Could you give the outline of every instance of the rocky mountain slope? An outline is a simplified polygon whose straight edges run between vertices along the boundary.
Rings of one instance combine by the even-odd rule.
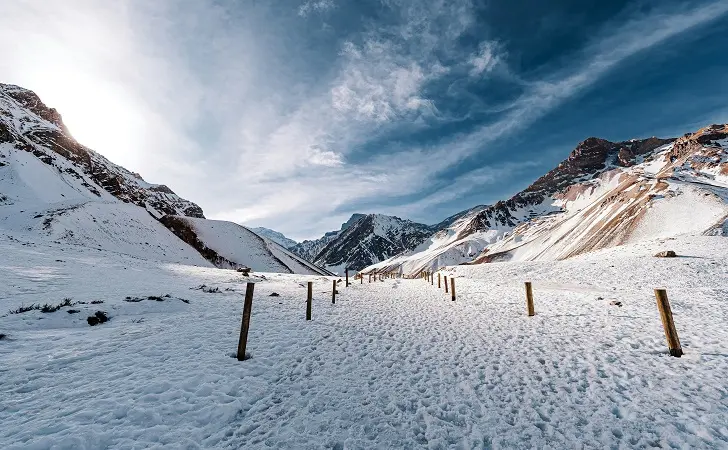
[[[411,274],[448,265],[472,262],[477,263],[510,260],[537,260],[562,259],[595,250],[638,240],[669,236],[682,233],[702,233],[726,234],[726,216],[728,212],[728,125],[712,125],[676,140],[652,138],[615,143],[596,138],[590,138],[579,144],[566,160],[523,191],[506,200],[484,208],[466,212],[446,227],[438,231],[418,248],[365,269],[369,271],[398,271]]]
[[[346,267],[354,270],[358,270],[371,264],[416,247],[432,233],[433,227],[396,217],[377,214],[354,214],[347,222],[342,225],[341,230],[327,233],[320,239],[312,241],[304,241],[291,248],[294,253],[312,260],[316,264],[342,274]]]
[[[76,246],[129,255],[139,258],[226,268],[242,266],[279,269],[284,272],[307,273],[327,273],[275,244],[235,224],[224,225],[230,228],[239,227],[238,233],[227,233],[227,243],[213,233],[202,233],[192,237],[198,230],[207,228],[203,212],[199,206],[178,196],[167,186],[145,182],[140,175],[129,171],[75,141],[66,128],[58,111],[48,107],[31,91],[12,85],[0,84],[0,237],[30,245],[41,242]],[[194,219],[200,222],[183,233],[178,223]],[[237,249],[231,256],[220,249]],[[247,245],[255,247],[246,253],[242,248]],[[217,222],[218,229],[225,226]]]

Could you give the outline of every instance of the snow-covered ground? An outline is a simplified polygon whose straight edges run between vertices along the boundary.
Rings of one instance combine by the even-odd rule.
[[[456,275],[457,302],[421,279],[342,285],[336,305],[330,304],[331,278],[300,275],[252,274],[256,283],[248,349],[253,358],[239,363],[235,357],[246,278],[233,271],[146,261],[127,255],[68,245],[0,241],[0,333],[7,336],[0,340],[0,449],[195,448],[643,448],[728,448],[728,240],[724,237],[681,236],[608,249],[563,261],[498,263],[446,269],[442,274]],[[669,357],[652,288],[667,287],[685,357]],[[80,303],[49,314],[38,311],[7,314],[22,305],[62,302],[64,297]],[[533,280],[537,316],[526,317],[523,281]],[[306,281],[314,281],[313,321],[305,321]],[[108,323],[90,327],[85,319],[98,310],[112,317]],[[680,258],[653,258],[654,252],[675,249]],[[215,294],[193,289],[203,285],[221,290]]]

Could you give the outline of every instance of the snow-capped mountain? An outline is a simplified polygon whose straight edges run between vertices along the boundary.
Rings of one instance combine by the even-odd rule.
[[[268,239],[282,246],[287,249],[294,247],[297,243],[296,241],[287,237],[283,234],[277,231],[268,228],[262,227],[255,227],[249,229],[251,230],[260,236]]]
[[[228,222],[208,221],[199,206],[178,196],[166,186],[146,182],[140,175],[129,171],[75,141],[64,125],[58,112],[48,107],[31,91],[12,85],[0,84],[0,236],[27,244],[70,245],[123,254],[143,259],[227,268],[243,266],[259,270],[272,270],[287,273],[322,274],[328,273],[272,242],[239,225]]]
[[[312,240],[305,240],[288,248],[296,254],[310,261],[315,261],[319,253],[332,241],[341,233],[354,223],[367,215],[365,214],[355,213],[344,223],[341,226],[339,230],[335,231],[326,232],[321,238]]]
[[[5,147],[27,152],[46,165],[84,197],[103,200],[107,198],[106,193],[126,203],[132,203],[148,210],[153,216],[158,218],[166,214],[175,214],[193,217],[204,217],[202,209],[197,205],[178,196],[165,185],[146,183],[141,176],[111,162],[101,155],[75,141],[64,125],[60,115],[55,109],[47,107],[34,92],[12,85],[0,84],[0,141]]]
[[[354,214],[342,227],[340,231],[326,233],[321,239],[314,241],[304,241],[291,249],[298,254],[311,255],[315,252],[312,258],[315,264],[341,274],[347,267],[354,270],[358,270],[371,264],[416,247],[432,233],[432,227],[396,217],[377,214]]]
[[[727,234],[728,192],[728,125],[713,125],[675,140],[653,138],[615,143],[596,138],[586,139],[557,167],[509,199],[484,208],[467,211],[446,227],[438,231],[416,249],[367,268],[364,271],[398,271],[409,274],[453,264],[516,260],[536,260],[563,259],[590,251],[635,241],[684,233],[700,233]]]

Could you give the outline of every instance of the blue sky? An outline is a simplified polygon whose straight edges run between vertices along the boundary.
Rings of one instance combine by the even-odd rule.
[[[728,19],[728,1],[598,1],[358,0],[179,0],[98,2],[93,0],[15,0],[0,4],[0,40],[13,43],[0,62],[0,80],[35,89],[48,105],[58,108],[76,139],[153,182],[162,183],[202,206],[207,216],[276,229],[295,239],[312,238],[337,227],[354,212],[380,212],[432,224],[463,209],[509,197],[563,160],[578,142],[592,135],[616,141],[651,136],[676,136],[711,123],[728,121]]]

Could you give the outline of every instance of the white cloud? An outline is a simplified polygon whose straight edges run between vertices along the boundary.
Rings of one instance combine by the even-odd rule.
[[[335,4],[333,0],[307,0],[299,7],[298,12],[299,16],[304,17],[308,16],[311,12],[321,12],[329,10],[335,7]]]
[[[202,206],[208,216],[274,227],[296,238],[315,237],[324,230],[336,228],[358,202],[385,202],[429,189],[437,175],[486,147],[488,143],[533,122],[594,83],[622,60],[727,12],[728,4],[722,1],[670,14],[657,13],[608,29],[613,35],[604,35],[587,46],[574,65],[543,79],[527,83],[525,95],[503,109],[503,118],[469,133],[425,146],[399,146],[390,142],[373,154],[362,154],[361,147],[400,125],[411,127],[424,120],[437,120],[439,112],[427,90],[429,84],[451,76],[481,75],[504,68],[501,46],[486,41],[474,55],[458,53],[460,37],[474,26],[471,3],[466,0],[382,1],[389,14],[388,25],[372,24],[364,30],[352,30],[338,57],[314,76],[300,76],[287,48],[293,41],[277,42],[286,35],[265,20],[272,11],[257,13],[254,5],[235,18],[217,1],[154,1],[122,0],[118,2],[25,0],[0,3],[0,41],[9,42],[0,61],[0,79],[35,89],[47,103],[59,109],[69,123],[91,124],[92,138],[77,136],[81,141],[154,182],[164,183]],[[382,211],[410,211],[467,192],[471,185],[486,184],[503,172],[487,172],[464,176],[426,202]],[[331,1],[307,1],[304,15],[336,7]],[[296,24],[301,22],[295,10],[289,12]],[[257,8],[269,8],[264,2],[256,2]]]
[[[492,71],[499,61],[501,57],[496,52],[498,47],[496,42],[492,41],[485,41],[480,44],[478,52],[474,54],[469,58],[468,62],[472,67],[469,74],[474,77],[481,76],[484,72],[486,73]]]

